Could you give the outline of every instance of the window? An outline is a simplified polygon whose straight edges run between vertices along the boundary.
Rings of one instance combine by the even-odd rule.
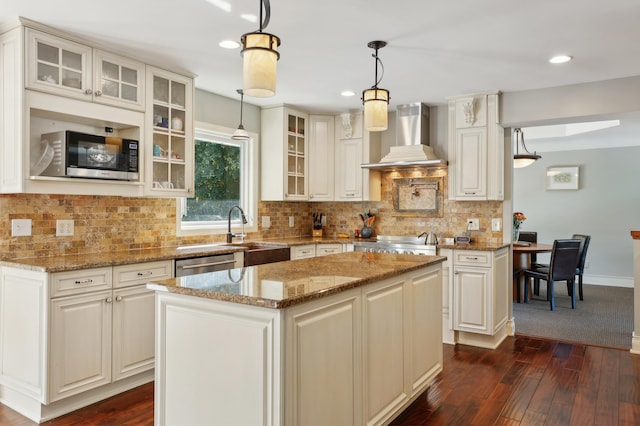
[[[213,234],[227,233],[228,214],[232,206],[239,205],[244,211],[248,222],[244,227],[245,232],[256,231],[257,201],[257,164],[256,155],[258,151],[256,135],[252,135],[252,139],[245,141],[231,140],[233,130],[210,125],[205,123],[196,123],[194,154],[194,174],[195,196],[191,198],[183,198],[177,203],[178,235]],[[232,215],[232,228],[237,232],[242,225],[237,208]]]

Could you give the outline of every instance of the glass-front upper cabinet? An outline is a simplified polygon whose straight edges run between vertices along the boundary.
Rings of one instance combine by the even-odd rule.
[[[102,103],[143,111],[145,107],[144,97],[145,69],[145,64],[95,49],[94,54],[94,77],[93,81],[94,88],[93,93],[95,101]]]
[[[27,27],[26,32],[28,62],[26,68],[26,83],[27,87],[52,93],[84,99],[90,99],[92,91],[91,82],[91,68],[92,48],[87,46],[31,29]]]
[[[152,67],[147,67],[147,107],[146,111],[147,121],[147,144],[145,158],[149,159],[146,169],[146,179],[147,193],[155,195],[180,197],[185,196],[193,196],[194,191],[193,180],[193,104],[194,100],[193,91],[193,79]]]
[[[145,64],[100,50],[95,50],[88,46],[32,29],[27,28],[28,63],[26,69],[26,84],[28,88],[64,96],[141,111],[145,108],[144,94]]]
[[[287,131],[288,144],[287,151],[287,180],[288,178],[287,195],[294,198],[306,196],[306,187],[305,158],[306,154],[305,149],[305,127],[306,121],[305,117],[296,115],[288,112],[287,117],[288,126]]]
[[[290,108],[286,106],[265,107],[261,111],[261,199],[267,201],[301,201],[308,200],[308,175],[307,170],[308,160],[308,114]]]

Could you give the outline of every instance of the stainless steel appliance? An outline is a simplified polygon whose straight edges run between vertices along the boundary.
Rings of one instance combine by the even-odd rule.
[[[40,174],[44,176],[74,177],[120,180],[139,180],[139,143],[135,140],[109,136],[92,135],[68,130],[41,135],[41,145],[53,148],[53,155],[49,163]]]
[[[358,241],[354,242],[354,251],[381,253],[408,254],[418,255],[437,255],[437,244],[425,244],[426,239],[423,237],[401,236],[384,236],[380,235],[376,237],[376,241]]]
[[[178,277],[203,273],[230,269],[234,268],[234,253],[228,253],[226,254],[222,254],[198,257],[182,259],[177,259],[175,263],[175,277]]]

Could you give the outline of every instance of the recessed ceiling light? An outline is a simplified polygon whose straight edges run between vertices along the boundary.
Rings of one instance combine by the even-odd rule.
[[[341,92],[341,96],[348,97],[354,96],[355,94],[356,93],[350,90],[346,90]]]
[[[220,48],[221,47],[227,49],[234,49],[239,48],[240,44],[237,42],[233,40],[224,40],[219,43]]]
[[[550,63],[555,64],[559,64],[568,62],[568,61],[572,60],[572,57],[568,55],[556,55],[549,60]]]

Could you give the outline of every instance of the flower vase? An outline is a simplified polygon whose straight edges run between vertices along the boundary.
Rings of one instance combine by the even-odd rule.
[[[518,241],[520,232],[519,228],[513,228],[513,233],[512,240],[513,242]]]
[[[364,238],[371,238],[373,234],[373,231],[371,227],[367,226],[363,226],[361,230],[361,237]]]

